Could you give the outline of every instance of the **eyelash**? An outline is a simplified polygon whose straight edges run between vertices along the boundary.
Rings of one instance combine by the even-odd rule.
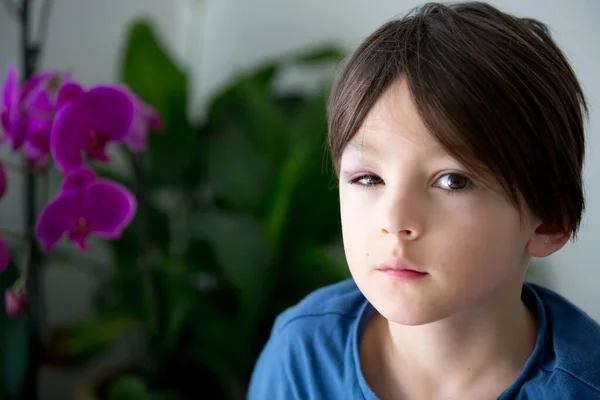
[[[354,178],[349,181],[350,184],[357,185],[367,189],[382,183],[384,181],[375,175],[371,174],[367,174]],[[468,177],[460,173],[450,172],[451,173],[446,173],[440,176],[436,181],[437,182],[442,178],[448,176],[455,176],[466,179],[467,183],[465,187],[460,189],[446,189],[436,185],[436,187],[439,187],[450,194],[458,194],[466,191],[470,189],[473,185],[472,180]],[[364,179],[367,178],[378,180],[378,183],[364,184],[359,182]]]

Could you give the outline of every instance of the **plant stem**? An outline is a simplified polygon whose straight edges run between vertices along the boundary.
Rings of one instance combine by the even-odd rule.
[[[53,0],[44,0],[43,2],[40,19],[40,23],[38,33],[38,48],[41,52],[44,47],[45,41],[48,36],[49,18],[50,20],[51,11],[53,4]]]
[[[29,299],[29,311],[28,315],[30,322],[29,340],[30,346],[30,354],[27,374],[24,388],[23,399],[39,399],[38,375],[42,360],[43,349],[41,335],[43,315],[42,308],[43,304],[41,300],[43,296],[40,283],[39,274],[43,262],[43,258],[35,240],[29,240],[27,244],[27,261],[25,266],[26,288]],[[20,11],[21,44],[23,76],[25,80],[32,76],[36,70],[39,52],[39,47],[32,42],[30,34],[31,26],[31,0],[22,0]],[[37,204],[36,175],[30,171],[36,166],[27,160],[27,173],[25,177],[25,189],[24,193],[25,199],[25,231],[31,238],[34,234],[37,215]]]

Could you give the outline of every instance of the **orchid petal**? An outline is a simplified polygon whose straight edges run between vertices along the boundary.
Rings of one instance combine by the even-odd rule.
[[[34,147],[30,141],[26,142],[23,150],[26,157],[29,162],[36,166],[42,165],[46,163],[48,159],[48,152],[43,152]]]
[[[47,90],[47,82],[49,81],[58,75],[58,70],[45,70],[47,71],[42,71],[31,76],[25,83],[21,92],[20,97],[21,100],[24,101],[31,95],[41,90]]]
[[[12,318],[16,317],[22,313],[27,309],[29,301],[25,293],[21,289],[17,292],[12,288],[8,288],[5,292],[5,306],[7,315]]]
[[[44,125],[41,124],[34,128],[30,127],[27,141],[25,145],[25,148],[29,155],[33,156],[33,158],[46,157],[50,152],[50,132],[51,126],[50,124]]]
[[[163,122],[160,115],[158,113],[154,108],[141,100],[137,99],[136,106],[136,117],[129,133],[124,141],[132,150],[138,152],[147,149],[148,133],[150,129],[157,130],[163,130]]]
[[[2,237],[0,235],[0,272],[4,271],[7,267],[9,265],[10,257],[10,251],[6,245]]]
[[[35,159],[39,161],[45,160],[50,151],[50,133],[52,125],[52,119],[53,107],[51,103],[50,93],[49,89],[37,92],[38,93],[32,95],[29,101],[29,105],[27,111],[27,129],[25,151],[29,160]]]
[[[145,150],[147,146],[147,140],[148,128],[145,120],[140,116],[142,115],[137,115],[132,126],[130,131],[124,141],[132,150],[137,152]]]
[[[5,299],[4,297],[6,313],[10,317],[16,317],[20,312],[21,306],[20,308],[20,303],[19,299],[15,293],[13,292],[12,288],[8,288],[5,292]]]
[[[4,111],[0,111],[0,122],[1,126],[3,129],[4,133],[6,133],[10,130],[11,126],[10,116],[8,110],[2,110]],[[5,137],[2,137],[3,141],[4,141]]]
[[[108,138],[100,136],[96,136],[93,146],[88,147],[87,150],[88,157],[102,162],[107,162],[111,159],[106,151],[106,147],[108,140]]]
[[[72,171],[67,174],[65,178],[61,187],[61,191],[74,190],[72,189],[79,190],[83,189],[91,183],[95,181],[97,177],[95,171],[86,166],[80,168]]]
[[[12,124],[11,128],[8,133],[8,136],[11,142],[12,147],[13,151],[19,150],[22,146],[27,138],[28,124],[28,119],[26,115],[22,113],[18,113],[16,120]]]
[[[80,98],[81,106],[89,123],[92,130],[107,136],[111,141],[119,141],[123,139],[130,130],[135,116],[134,98],[129,92],[115,85],[100,85],[91,89]]]
[[[51,133],[50,142],[51,151],[59,169],[63,172],[81,167],[83,164],[82,151],[88,144],[90,134],[90,130],[86,122],[82,117],[80,111],[73,102],[69,102],[58,111],[55,118]]]
[[[68,80],[63,83],[58,91],[55,108],[58,110],[69,101],[75,101],[79,99],[83,95],[85,91],[83,86],[78,83],[74,81]]]
[[[41,89],[36,89],[28,96],[27,100],[22,102],[21,107],[25,109],[27,113],[35,116],[39,118],[43,118],[47,120],[51,120],[53,116],[52,113],[54,110],[52,103],[51,93],[50,89],[44,87],[39,88]]]
[[[71,230],[69,233],[68,238],[81,250],[85,251],[87,248],[86,240],[90,233],[90,231],[86,225],[82,225],[80,230]]]
[[[124,229],[132,220],[136,210],[136,201],[134,195],[125,187],[115,182],[104,179],[99,179],[86,188],[84,200],[84,216],[93,231],[106,238],[113,239],[119,237]]]
[[[7,134],[12,130],[17,118],[19,107],[18,108],[19,98],[19,76],[14,64],[9,64],[6,71],[5,77],[2,84],[2,103],[0,106],[0,119],[4,130]]]
[[[17,70],[14,64],[9,64],[7,68],[5,76],[2,87],[2,106],[7,109],[11,109],[17,106],[19,99],[19,78]]]
[[[156,109],[146,103],[142,103],[140,106],[140,113],[147,122],[148,126],[154,130],[160,130],[164,129],[164,124],[162,119],[160,115]]]
[[[43,249],[47,252],[51,250],[58,242],[64,234],[70,230],[75,224],[77,220],[81,215],[81,193],[74,191],[69,192],[62,192],[48,203],[46,205],[41,212],[38,221],[36,229],[36,233],[42,245]]]

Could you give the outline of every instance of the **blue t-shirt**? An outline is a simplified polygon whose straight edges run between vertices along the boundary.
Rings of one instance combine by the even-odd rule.
[[[369,387],[361,371],[359,359],[359,343],[374,309],[362,294],[351,279],[317,290],[293,307],[282,313],[276,320],[269,339],[258,360],[252,376],[248,394],[248,400],[311,399],[349,400],[354,399],[377,400],[376,396]],[[535,315],[538,323],[537,343],[533,352],[520,375],[513,384],[502,393],[498,400],[518,399],[523,400],[591,400],[600,399],[600,326],[581,310],[553,291],[531,283],[524,283],[521,297]]]

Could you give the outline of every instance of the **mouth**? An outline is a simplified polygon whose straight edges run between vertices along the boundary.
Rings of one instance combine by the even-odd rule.
[[[380,264],[377,269],[380,272],[384,274],[388,277],[395,280],[409,281],[418,279],[429,275],[428,273],[412,265],[403,259],[397,258],[392,258]]]

